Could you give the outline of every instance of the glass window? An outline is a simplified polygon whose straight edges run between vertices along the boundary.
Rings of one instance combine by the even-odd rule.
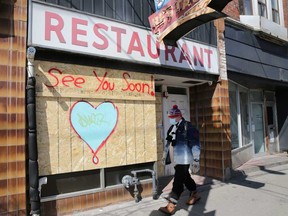
[[[235,149],[248,144],[251,142],[250,129],[250,123],[249,100],[249,90],[234,83],[230,82],[229,83],[229,91],[230,113],[230,119],[231,141],[231,149]]]
[[[153,163],[146,163],[144,164],[138,164],[126,166],[118,167],[114,167],[105,169],[105,186],[111,186],[119,184],[122,184],[122,179],[125,175],[129,175],[133,177],[133,176],[130,171],[134,171],[148,169],[153,170]],[[137,173],[137,178],[140,180],[153,178],[150,172],[140,172],[142,173]]]
[[[45,197],[50,196],[68,193],[73,192],[86,190],[100,188],[100,170],[89,170],[91,171],[75,172],[71,173],[59,174],[47,176],[47,184],[43,186],[41,192],[41,196]]]
[[[253,13],[251,0],[239,0],[239,4],[240,14],[243,15],[252,15]]]
[[[186,95],[187,93],[186,88],[181,88],[168,86],[167,89],[168,93],[171,94],[175,94]]]
[[[231,139],[231,148],[234,149],[238,148],[239,146],[238,128],[237,111],[237,92],[237,88],[235,84],[229,82],[229,94],[230,112],[230,121]]]
[[[249,115],[248,90],[243,88],[241,88],[239,93],[240,95],[240,105],[241,121],[242,139],[242,145],[245,145],[250,143],[249,123]]]
[[[271,0],[272,14],[272,18],[273,22],[280,24],[278,23],[280,23],[279,16],[279,11],[278,0]]]
[[[267,102],[268,101],[274,102],[275,100],[275,93],[273,92],[267,92],[266,90],[265,94],[265,98]]]
[[[267,117],[268,125],[273,125],[274,123],[273,107],[269,106],[265,109],[267,109]]]
[[[259,16],[266,17],[267,19],[267,11],[266,0],[258,0],[258,12]]]
[[[104,1],[105,3],[105,16],[110,18],[114,18],[114,7],[113,2],[115,1],[111,0],[106,0]]]
[[[252,90],[254,91],[250,91],[250,98],[252,102],[263,102],[263,96],[262,91]]]

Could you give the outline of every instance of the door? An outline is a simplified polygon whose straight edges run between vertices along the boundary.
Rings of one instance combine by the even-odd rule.
[[[252,103],[252,131],[254,147],[255,154],[265,152],[265,143],[264,130],[263,111],[263,105],[259,103]]]
[[[169,94],[168,98],[166,99],[165,97],[163,100],[163,115],[164,133],[164,137],[163,135],[164,141],[164,146],[166,143],[166,139],[165,141],[167,131],[171,125],[170,125],[168,116],[169,112],[169,111],[175,104],[179,106],[177,107],[180,109],[183,116],[186,120],[190,121],[189,105],[188,101],[188,97],[187,95]],[[165,175],[174,175],[174,163],[169,164],[171,165],[166,165],[165,168]],[[170,147],[170,153],[171,159],[173,162],[173,147]]]
[[[266,106],[267,124],[269,148],[269,152],[272,153],[277,152],[277,144],[278,146],[277,139],[277,133],[276,124],[276,120],[275,115],[276,117],[275,111],[275,107],[273,102],[271,103],[268,102]]]

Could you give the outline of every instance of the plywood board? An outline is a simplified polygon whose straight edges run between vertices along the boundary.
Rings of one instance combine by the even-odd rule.
[[[95,67],[82,66],[69,64],[51,62],[41,61],[36,61],[35,64],[36,78],[37,76],[36,92],[38,96],[72,97],[85,98],[121,99],[128,100],[155,100],[154,79],[152,75],[148,74],[124,71],[125,70],[118,70]]]
[[[37,94],[36,103],[37,127],[37,138],[39,157],[39,169],[40,175],[46,175],[97,169],[109,167],[123,166],[132,164],[149,162],[157,160],[156,135],[156,113],[155,100],[146,99],[140,95],[133,95],[134,100],[114,98],[110,95],[105,95],[113,98],[106,98],[84,97],[88,95],[84,92],[82,97],[77,97],[76,93],[72,91],[68,94],[68,90],[63,97],[61,91],[42,94]],[[137,78],[137,82],[144,82],[146,78],[142,75]],[[36,83],[41,81],[43,77],[37,76]],[[77,70],[81,70],[76,65]]]

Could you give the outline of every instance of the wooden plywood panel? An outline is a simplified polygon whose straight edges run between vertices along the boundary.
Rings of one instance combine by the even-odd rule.
[[[69,118],[69,115],[71,104],[70,98],[59,98],[59,102],[58,106],[59,110],[58,116],[59,120],[59,147],[58,151],[59,157],[59,173],[71,172],[72,159],[71,148],[71,139],[70,141],[71,134],[71,130]]]
[[[127,145],[126,143],[127,153],[127,164],[132,164],[136,162],[136,140],[135,121],[135,108],[134,101],[126,101],[126,137]]]
[[[156,138],[156,108],[155,104],[150,102],[144,101],[143,107],[144,109],[145,116],[144,121],[145,135],[144,139],[145,143],[145,160],[146,162],[151,161],[156,161],[157,159],[157,148],[156,143],[157,145]]]
[[[147,113],[144,113],[143,101],[135,101],[135,123],[136,141],[136,162],[139,163],[144,162],[145,160],[145,131],[143,130],[144,126],[144,118],[146,118]]]
[[[38,159],[39,165],[39,174],[44,175],[58,173],[58,164],[59,160],[58,149],[59,142],[58,141],[58,104],[57,99],[53,98],[37,98],[36,103],[36,108],[37,130],[38,156],[39,160]]]
[[[53,96],[90,98],[117,99],[121,98],[127,100],[155,100],[154,83],[154,79],[152,75],[141,73],[131,72],[109,69],[68,64],[40,61],[35,61],[37,81],[36,92],[38,96]]]
[[[131,92],[124,95],[125,100],[120,100],[118,95],[110,92],[109,94],[104,93],[97,99],[94,92],[92,97],[87,97],[87,92],[84,88],[83,91],[77,91],[60,88],[56,88],[47,94],[43,94],[45,86],[45,83],[50,85],[54,78],[48,82],[46,77],[40,73],[46,73],[44,69],[38,69],[37,82],[41,84],[37,86],[37,99],[39,102],[37,106],[37,127],[39,127],[38,143],[41,160],[39,164],[41,175],[45,175],[111,167],[153,161],[157,160],[156,123],[156,114],[155,99],[143,97],[142,93]],[[123,74],[125,74],[127,83],[134,83],[136,89],[136,83],[145,83],[148,77],[151,84],[153,80],[150,75],[133,73],[129,74],[119,70],[118,76],[115,70],[100,68],[97,72],[98,76],[102,73],[103,77],[107,77],[106,72],[111,74],[110,78],[116,84],[119,78],[123,83]],[[90,67],[60,64],[57,63],[58,69],[62,68],[60,73],[69,71],[70,78]],[[52,67],[46,62],[42,62],[40,67]],[[115,123],[110,123],[112,117]],[[83,97],[76,97],[81,93]],[[107,130],[105,125],[110,125]],[[112,106],[114,111],[109,110]],[[64,96],[69,94],[69,98]],[[108,110],[104,111],[107,106]],[[101,96],[105,95],[105,99]]]
[[[114,103],[115,105],[118,109],[118,120],[117,125],[114,132],[113,133],[107,141],[106,146],[107,150],[106,154],[107,160],[107,166],[109,167],[122,165],[126,165],[126,153],[127,149],[126,144],[126,123],[125,118],[126,120],[126,115],[125,108],[126,110],[126,105],[124,101],[118,101]]]
[[[71,142],[71,149],[72,159],[71,163],[72,169],[71,171],[82,171],[84,166],[84,156],[83,158],[85,142],[80,138],[78,134],[71,130],[71,138],[70,136]],[[71,105],[75,104],[76,102],[80,100],[81,99],[75,98],[71,98]]]

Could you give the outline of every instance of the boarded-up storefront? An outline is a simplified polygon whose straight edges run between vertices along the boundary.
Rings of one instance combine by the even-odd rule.
[[[155,161],[157,157],[156,146],[156,123],[155,97],[153,75],[108,69],[50,62],[36,62],[36,68],[37,120],[39,163],[39,172],[40,176],[110,167],[120,166]]]

